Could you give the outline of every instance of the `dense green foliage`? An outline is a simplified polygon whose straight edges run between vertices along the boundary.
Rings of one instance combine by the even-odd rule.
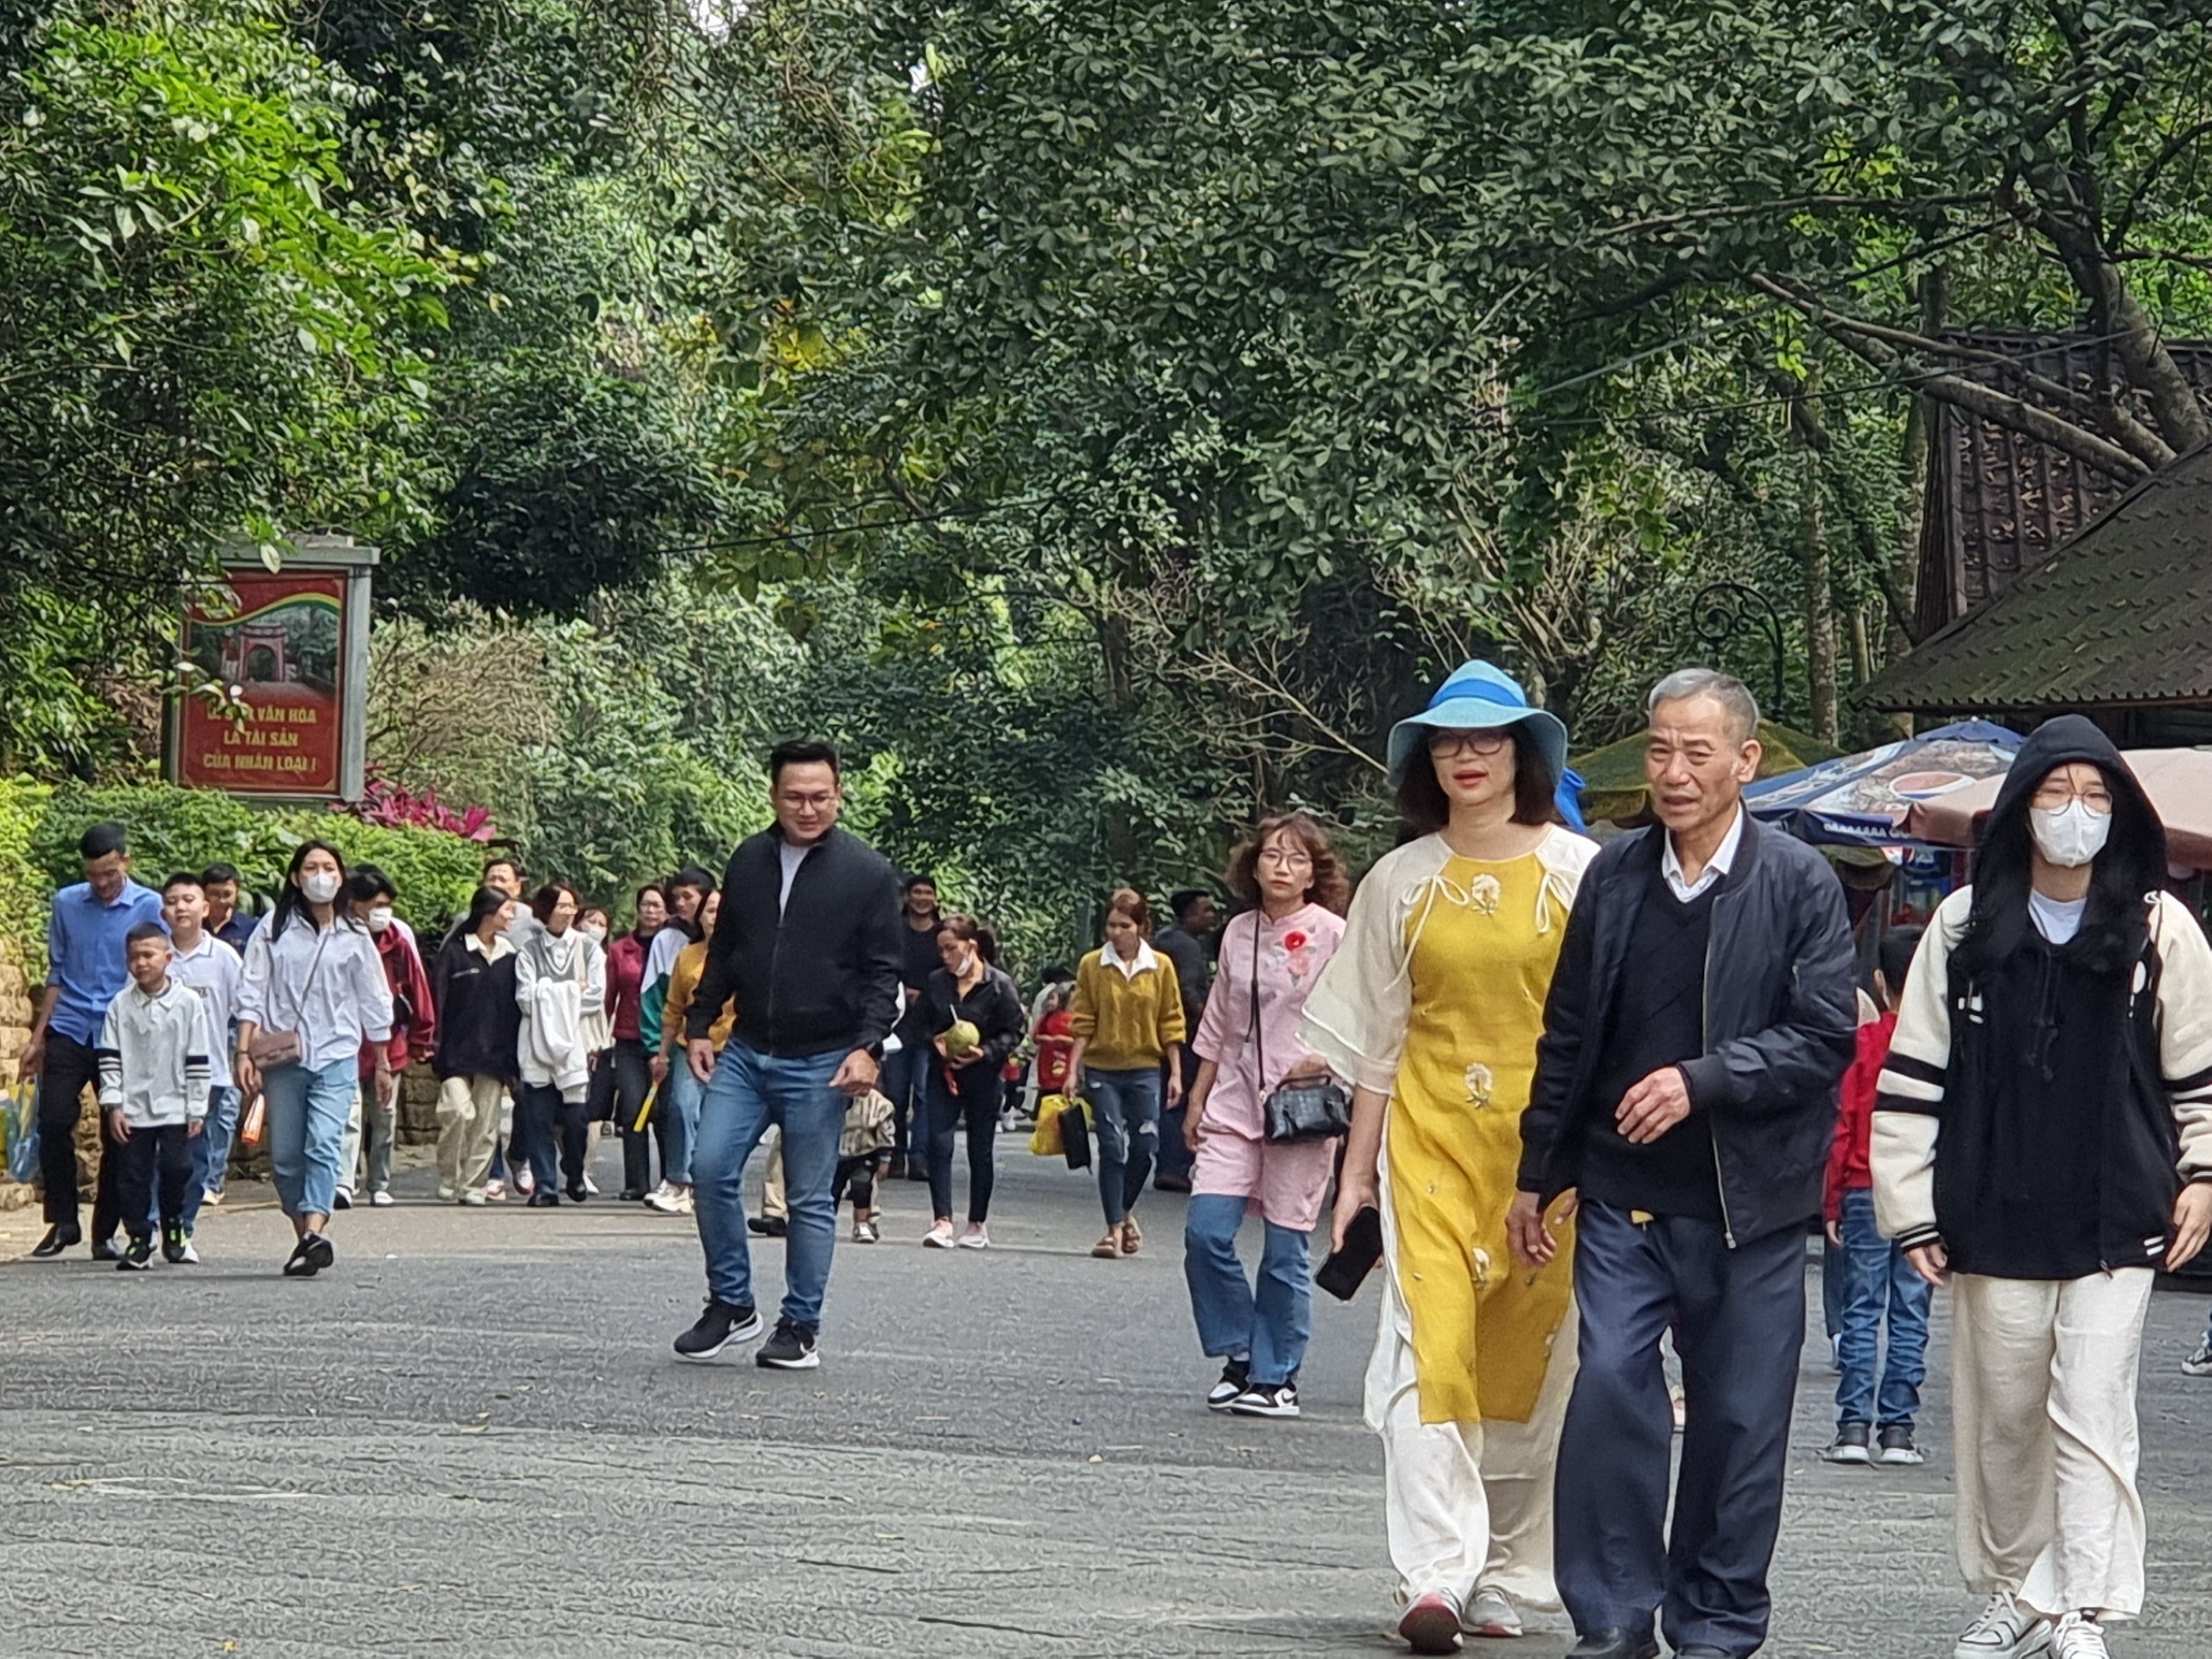
[[[2121,477],[2161,465],[2207,433],[2171,347],[2206,326],[2209,0],[1718,0],[1704,4],[1350,0],[1289,10],[1231,0],[0,0],[0,276],[19,297],[0,332],[0,764],[106,781],[143,769],[173,585],[232,537],[334,524],[384,545],[372,755],[392,779],[487,807],[536,870],[563,870],[607,897],[683,859],[714,862],[766,813],[760,754],[780,736],[825,732],[851,750],[854,823],[1003,922],[1028,957],[1073,947],[1103,887],[1196,880],[1258,809],[1296,799],[1327,811],[1364,851],[1389,834],[1376,760],[1389,722],[1465,654],[1499,658],[1594,747],[1628,730],[1655,671],[1715,654],[1820,738],[1872,737],[1850,690],[1909,640],[1927,429],[1939,404],[1960,405]],[[2017,332],[2075,333],[2100,348],[2078,384],[2042,382],[1990,343]],[[1696,600],[1714,582],[1739,585],[1775,620],[1702,639]]]

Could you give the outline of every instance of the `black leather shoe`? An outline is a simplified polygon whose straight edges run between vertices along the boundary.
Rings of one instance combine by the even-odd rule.
[[[542,1190],[533,1193],[528,1201],[528,1207],[557,1207],[560,1203],[559,1196],[554,1192]]]
[[[785,1217],[753,1217],[747,1219],[748,1230],[755,1236],[779,1238],[787,1236],[788,1223]]]
[[[82,1243],[81,1229],[75,1227],[65,1228],[58,1224],[49,1227],[44,1236],[30,1253],[35,1259],[50,1259]]]
[[[566,1188],[569,1201],[573,1204],[580,1205],[585,1203],[588,1195],[588,1190],[579,1184]]]
[[[112,1239],[94,1242],[92,1250],[92,1257],[95,1262],[111,1262],[122,1261],[124,1252]]]
[[[1658,1659],[1660,1649],[1656,1636],[1649,1631],[1641,1632],[1616,1629],[1585,1633],[1570,1650],[1566,1659]]]
[[[622,1202],[635,1203],[642,1201],[645,1195],[644,1189],[625,1187],[620,1193],[619,1200]]]

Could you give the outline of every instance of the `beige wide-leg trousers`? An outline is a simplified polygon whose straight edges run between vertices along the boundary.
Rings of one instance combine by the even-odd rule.
[[[2054,1617],[2078,1610],[2129,1618],[2142,1610],[2146,1518],[2135,1483],[2139,1452],[2136,1399],[2141,1335],[2155,1274],[2141,1267],[2063,1281],[2011,1280],[1961,1274],[1954,1281],[1954,1411],[1956,1430],[1956,1540],[1961,1571],[1970,1589],[1984,1595],[2006,1591],[2038,1612]]]

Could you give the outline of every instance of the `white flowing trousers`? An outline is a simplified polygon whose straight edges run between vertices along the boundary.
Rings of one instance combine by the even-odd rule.
[[[2047,1617],[2084,1609],[2113,1618],[2133,1618],[2142,1610],[2146,1520],[2136,1484],[2139,1450],[2136,1399],[2141,1336],[2154,1277],[2150,1268],[2130,1268],[2070,1281],[2021,1281],[1961,1274],[1954,1279],[1954,1407],[1957,1436],[1957,1549],[1967,1586],[1980,1594],[2006,1592]]]
[[[1397,1294],[1395,1272],[1382,1273],[1385,1293],[1377,1342],[1366,1379],[1367,1418],[1384,1440],[1387,1536],[1402,1603],[1431,1592],[1443,1593],[1465,1611],[1478,1586],[1500,1588],[1521,1608],[1554,1611],[1561,1606],[1553,1575],[1553,1476],[1565,1412],[1577,1367],[1576,1322],[1572,1309],[1555,1333],[1535,1411],[1528,1422],[1422,1423],[1408,1314]]]

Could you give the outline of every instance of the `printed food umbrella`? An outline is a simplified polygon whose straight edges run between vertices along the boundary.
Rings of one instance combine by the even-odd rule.
[[[1785,825],[1806,841],[1820,845],[1896,846],[1911,839],[1905,823],[1914,805],[1943,798],[2005,773],[2023,740],[2020,735],[1990,721],[1966,721],[1754,784],[1745,791],[1745,804],[1760,821]]]
[[[2128,749],[2122,753],[2166,828],[2169,859],[2175,867],[2195,870],[2212,869],[2212,748]],[[1991,778],[1967,788],[1913,804],[1905,827],[1915,838],[1939,846],[1971,847],[1980,832],[1980,821],[1993,806],[2001,779]]]

